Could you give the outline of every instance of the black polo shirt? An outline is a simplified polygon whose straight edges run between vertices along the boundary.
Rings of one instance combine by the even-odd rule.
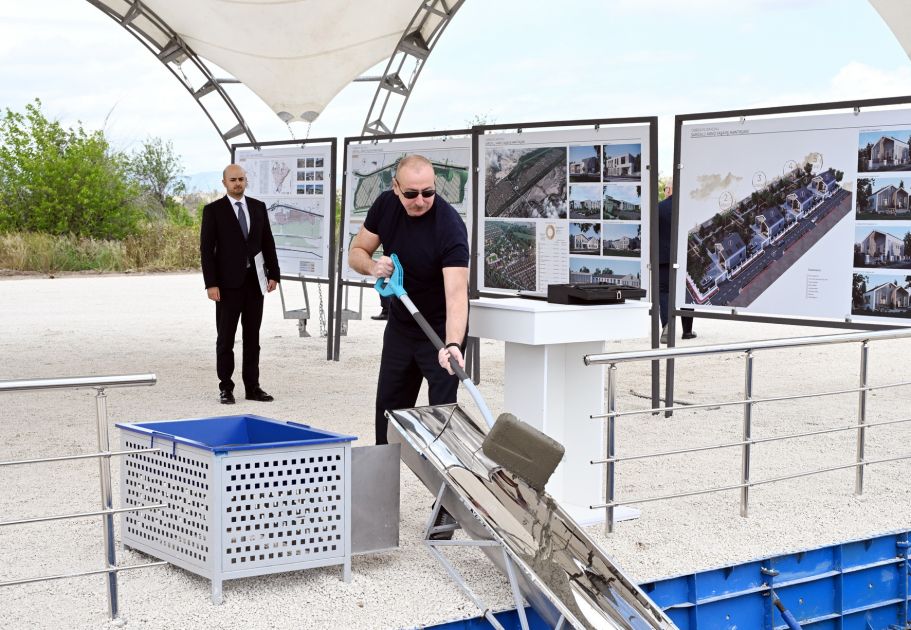
[[[364,225],[367,230],[379,236],[385,256],[397,255],[404,271],[404,289],[418,309],[445,342],[446,303],[442,269],[448,267],[469,267],[469,250],[466,226],[456,210],[437,194],[431,209],[420,217],[410,217],[393,191],[385,191],[377,198],[368,212]],[[425,337],[411,315],[399,300],[391,300],[389,325],[413,337]]]

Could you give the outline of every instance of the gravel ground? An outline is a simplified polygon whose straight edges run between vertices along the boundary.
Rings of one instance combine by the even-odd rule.
[[[108,390],[110,423],[224,415],[227,410],[216,401],[214,307],[206,300],[199,274],[14,277],[0,278],[0,380],[10,379],[154,372],[159,380],[157,386]],[[476,611],[424,549],[419,536],[432,499],[421,483],[402,467],[401,548],[392,552],[354,558],[352,583],[342,583],[338,567],[225,582],[223,606],[210,604],[208,581],[170,566],[120,574],[120,611],[127,628],[409,628],[473,615]],[[643,504],[641,519],[618,524],[615,534],[605,537],[600,526],[589,530],[632,578],[645,581],[911,527],[907,460],[868,467],[863,496],[854,496],[852,469],[755,487],[751,492],[749,518],[740,517],[738,492],[726,492]],[[269,297],[262,329],[262,385],[277,398],[271,405],[240,400],[230,413],[256,413],[356,435],[371,444],[373,399],[383,323],[368,320],[353,322],[341,345],[341,362],[327,362],[324,338],[298,338],[295,322],[283,319],[277,294]],[[95,451],[94,393],[88,390],[3,394],[0,416],[0,461]],[[101,568],[100,522],[94,518],[0,528],[0,581]],[[1,468],[3,520],[96,509],[99,503],[96,462],[87,461]],[[89,577],[5,588],[0,603],[3,628],[108,628],[103,578]],[[856,346],[757,353],[755,396],[836,390],[856,385],[859,350]],[[637,498],[739,482],[739,448],[619,464],[617,497]],[[621,418],[618,428],[618,454],[624,455],[740,440],[742,412],[737,407],[679,413],[670,419],[648,415]],[[764,479],[853,461],[855,433],[849,431],[755,446],[752,479]],[[754,414],[754,438],[850,425],[856,417],[857,395],[759,405]],[[743,360],[732,355],[678,362],[678,398],[690,402],[737,398],[743,387]],[[696,320],[699,344],[827,333],[806,328]],[[453,550],[451,557],[478,593],[497,609],[511,602],[505,581],[477,552]],[[897,382],[911,345],[905,340],[872,345],[871,383]],[[481,390],[493,412],[502,411],[503,344],[483,341]],[[906,424],[868,430],[867,459],[907,454],[911,427]],[[619,409],[642,408],[649,385],[647,364],[621,365]],[[902,417],[910,407],[907,387],[870,394],[869,421]],[[122,565],[149,561],[140,553],[118,551]],[[608,344],[617,351],[645,348],[646,340]],[[373,291],[365,293],[365,317],[379,310]],[[119,505],[119,469],[115,466],[115,503]],[[289,300],[301,292],[291,284]]]

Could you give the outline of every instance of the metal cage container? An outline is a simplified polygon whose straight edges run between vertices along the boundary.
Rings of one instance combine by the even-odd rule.
[[[123,449],[157,448],[157,451],[126,455],[122,461],[121,497],[124,507],[162,502],[167,508],[122,515],[122,541],[126,547],[138,550],[210,579],[212,603],[221,603],[223,580],[342,564],[344,581],[350,581],[351,535],[351,442],[356,438],[320,430],[305,425],[248,415],[118,425]]]

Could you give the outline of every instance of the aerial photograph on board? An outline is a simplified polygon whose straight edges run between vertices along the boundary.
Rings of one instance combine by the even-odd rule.
[[[552,147],[522,148],[493,146],[486,149],[485,217],[530,218],[567,218],[567,148],[563,146]]]

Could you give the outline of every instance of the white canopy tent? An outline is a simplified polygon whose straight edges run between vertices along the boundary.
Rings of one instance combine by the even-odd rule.
[[[373,0],[301,0],[277,3],[273,0],[250,0],[236,3],[219,0],[194,0],[190,11],[186,0],[145,0],[145,4],[172,27],[197,55],[228,71],[260,97],[285,121],[297,120],[313,121],[338,92],[367,70],[390,56],[414,16],[420,0],[388,0],[378,3]],[[440,16],[431,15],[418,29],[425,41],[440,21]]]
[[[225,84],[242,83],[266,103],[283,121],[314,121],[332,99],[353,80],[374,80],[379,83],[363,129],[364,134],[394,133],[422,67],[438,38],[465,0],[196,0],[87,0],[127,28],[154,53],[194,95],[226,142],[244,133],[253,142],[255,138],[224,88]],[[911,58],[911,11],[908,0],[870,0]],[[378,77],[365,78],[360,75],[387,58],[386,70]]]
[[[241,82],[267,104],[285,123],[297,120],[312,122],[341,90],[354,80],[376,80],[379,85],[364,128],[365,133],[388,133],[394,130],[423,64],[443,30],[465,0],[306,0],[191,0],[87,0],[129,30],[161,60],[192,93],[226,141],[243,134],[256,141],[223,86]],[[383,75],[365,79],[361,74],[388,58]]]
[[[871,5],[874,7],[895,35],[901,45],[911,59],[911,4],[906,0],[870,0]]]

